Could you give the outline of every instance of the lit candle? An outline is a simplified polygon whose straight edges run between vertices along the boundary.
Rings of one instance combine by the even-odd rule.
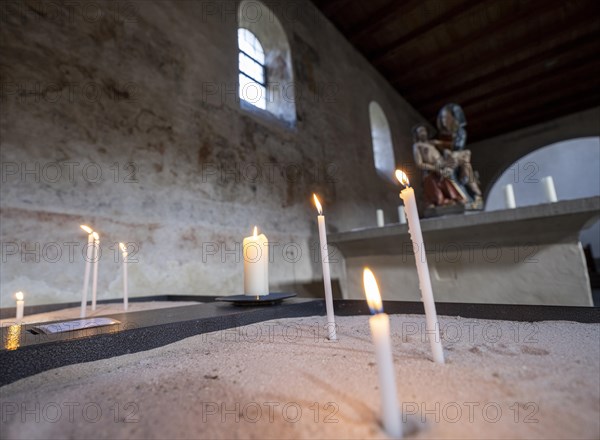
[[[513,186],[512,184],[508,184],[504,186],[504,195],[506,208],[511,209],[517,208],[516,207],[515,197],[514,193]]]
[[[253,236],[244,238],[243,243],[244,271],[244,294],[250,296],[263,296],[269,294],[268,265],[269,260],[268,251],[268,238],[263,234],[257,235],[257,228],[255,225]]]
[[[123,281],[124,301],[123,305],[126,312],[128,309],[128,271],[127,273],[128,255],[127,248],[124,243],[119,243],[120,248],[122,252],[123,260]]]
[[[553,178],[552,176],[546,176],[541,179],[541,181],[543,185],[546,198],[546,202],[553,203],[558,201],[555,189]]]
[[[24,314],[24,296],[23,292],[20,291],[15,293],[16,303],[16,324],[21,324]]]
[[[95,232],[93,232],[92,235],[94,239],[94,254],[93,263],[94,265],[93,270],[92,293],[92,311],[96,311],[97,292],[98,270],[100,255],[100,248],[99,235]]]
[[[93,245],[94,239],[92,234],[93,230],[89,227],[85,225],[80,225],[81,229],[88,233],[88,241],[86,249],[86,257],[83,288],[82,291],[82,295],[80,315],[82,318],[86,317],[87,297],[87,292],[89,285],[90,268],[93,257]]]
[[[424,305],[426,317],[426,330],[429,337],[434,361],[438,363],[444,363],[444,357],[443,350],[439,333],[439,327],[427,261],[424,242],[422,235],[414,191],[409,185],[409,181],[405,173],[396,169],[396,176],[400,183],[406,187],[400,193],[400,197],[403,201],[405,206],[408,223],[408,229],[413,244],[421,294]]]
[[[402,438],[402,432],[401,415],[399,407],[393,363],[389,316],[383,312],[382,302],[377,283],[371,269],[365,268],[363,274],[363,282],[368,305],[373,315],[369,319],[370,330],[375,347],[379,380],[379,384],[383,427],[388,435],[393,438]]]
[[[384,214],[382,209],[377,209],[376,214],[376,219],[378,228],[379,227],[383,227],[384,225]]]
[[[335,318],[333,304],[331,280],[328,254],[328,249],[326,229],[325,218],[322,214],[322,207],[316,194],[313,194],[314,201],[318,212],[318,226],[319,234],[323,276],[325,294],[325,298],[327,317],[327,331],[329,340],[337,340]]]
[[[399,223],[402,224],[406,224],[406,216],[404,208],[404,205],[399,205],[398,208]]]

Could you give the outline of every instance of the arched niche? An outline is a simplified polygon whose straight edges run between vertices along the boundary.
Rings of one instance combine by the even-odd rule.
[[[558,200],[575,199],[600,195],[600,136],[573,139],[550,144],[525,155],[506,168],[493,183],[486,199],[486,212],[505,208],[504,196],[503,192],[505,185],[512,183],[517,207],[547,203],[541,178],[552,175]],[[595,257],[600,259],[600,221],[582,231],[581,240],[583,245],[590,244]]]

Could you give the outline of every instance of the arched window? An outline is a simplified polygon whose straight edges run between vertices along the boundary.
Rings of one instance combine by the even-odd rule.
[[[239,52],[238,56],[239,72],[239,95],[241,99],[254,105],[262,109],[266,109],[266,83],[265,58],[264,51],[262,46],[254,34],[247,29],[238,28],[238,42]]]
[[[391,133],[387,119],[380,105],[373,100],[369,105],[369,112],[372,143],[375,167],[378,173],[383,177],[394,182],[395,162]]]
[[[262,3],[255,0],[242,0],[238,8],[238,33],[239,93],[241,106],[249,110],[254,109],[246,104],[248,103],[265,110],[278,118],[291,124],[295,123],[296,118],[293,74],[291,52],[286,34],[277,16]]]

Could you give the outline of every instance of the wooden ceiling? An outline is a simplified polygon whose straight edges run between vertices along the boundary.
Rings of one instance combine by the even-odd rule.
[[[434,123],[438,110],[449,101],[462,105],[467,118],[469,142],[481,140],[589,108],[600,104],[600,0],[386,0],[312,0],[346,37],[429,122]]]

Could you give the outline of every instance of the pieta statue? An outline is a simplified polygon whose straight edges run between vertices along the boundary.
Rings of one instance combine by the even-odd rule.
[[[426,125],[422,124],[413,127],[413,153],[415,162],[418,168],[422,170],[424,195],[427,209],[450,206],[460,206],[468,210],[483,209],[483,200],[477,174],[473,169],[471,163],[471,151],[465,148],[466,142],[466,120],[462,108],[457,104],[450,103],[440,109],[437,119],[438,137],[434,139],[430,135]]]

